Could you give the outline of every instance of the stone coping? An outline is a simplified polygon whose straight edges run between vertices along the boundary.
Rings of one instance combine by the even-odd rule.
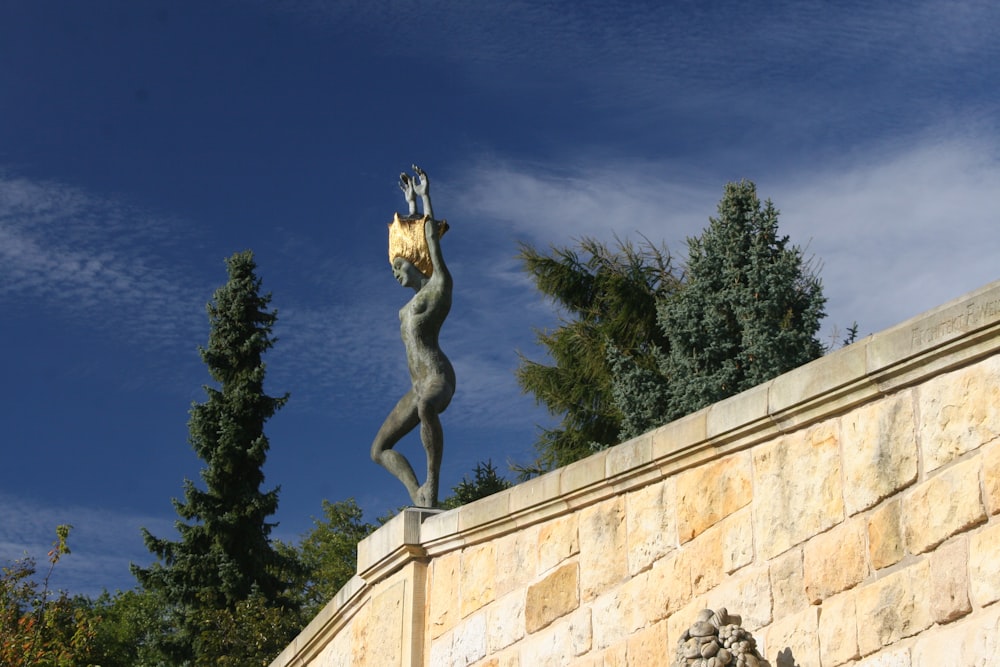
[[[348,621],[364,591],[416,559],[424,560],[510,533],[633,489],[831,417],[856,406],[1000,352],[1000,281],[996,281],[925,313],[831,353],[765,383],[589,457],[473,503],[448,511],[408,508],[358,544],[358,573],[271,666],[280,667],[306,664],[302,656],[323,637],[331,637]]]

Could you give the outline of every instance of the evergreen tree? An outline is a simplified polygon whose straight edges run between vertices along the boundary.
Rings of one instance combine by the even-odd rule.
[[[440,504],[442,508],[451,509],[461,506],[510,488],[512,483],[499,475],[491,460],[476,463],[471,480],[467,474],[460,483],[452,488],[452,495],[444,499]]]
[[[684,287],[674,298],[659,301],[658,315],[663,334],[670,342],[660,369],[670,385],[667,411],[660,423],[677,418],[756,385],[821,356],[824,347],[816,338],[825,303],[820,282],[797,246],[790,246],[788,236],[778,236],[778,212],[769,199],[762,207],[753,182],[727,183],[717,216],[699,238],[689,238],[689,252]]]
[[[267,309],[272,296],[260,294],[261,282],[256,275],[253,254],[248,250],[226,259],[229,278],[207,306],[210,323],[209,345],[199,351],[217,387],[205,386],[207,401],[192,406],[189,423],[189,442],[206,465],[201,474],[205,489],[186,479],[184,501],[174,500],[178,521],[179,542],[156,537],[144,529],[145,546],[160,559],[149,568],[132,567],[142,586],[160,593],[170,607],[164,611],[177,626],[175,635],[163,644],[177,662],[196,660],[195,643],[204,643],[197,632],[197,623],[209,612],[237,613],[237,606],[253,597],[274,608],[295,607],[286,592],[298,564],[275,549],[268,536],[275,524],[266,521],[277,509],[278,489],[262,491],[264,462],[269,445],[263,430],[265,422],[287,401],[287,395],[276,398],[264,394],[265,365],[261,356],[276,342],[271,333],[277,314]]]
[[[656,323],[656,302],[668,298],[678,286],[667,250],[647,242],[640,246],[619,241],[614,251],[596,240],[583,238],[577,248],[553,248],[548,256],[522,243],[520,258],[539,289],[568,315],[557,329],[536,333],[554,363],[550,366],[522,357],[517,376],[520,386],[562,419],[556,428],[543,430],[536,445],[540,457],[532,467],[519,467],[523,476],[568,464],[618,441],[622,416],[612,396],[612,375],[608,352],[612,347],[642,368],[655,368],[654,350],[666,348],[666,341]]]

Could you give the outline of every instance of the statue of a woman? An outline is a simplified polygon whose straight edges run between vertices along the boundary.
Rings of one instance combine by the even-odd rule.
[[[441,254],[440,237],[448,227],[446,222],[435,220],[430,206],[429,181],[422,170],[414,165],[417,179],[401,173],[400,186],[410,206],[410,214],[405,218],[396,217],[390,228],[390,258],[395,279],[404,287],[412,288],[416,293],[399,312],[402,339],[405,345],[412,387],[397,403],[377,433],[371,448],[371,458],[387,469],[404,484],[415,507],[431,507],[436,506],[443,446],[443,433],[439,416],[448,406],[454,393],[456,381],[453,367],[439,346],[439,331],[450,310],[452,299],[452,278]],[[412,467],[406,457],[392,448],[418,424],[427,459],[427,476],[423,484],[419,483]],[[393,238],[393,226],[410,227],[410,237],[419,239],[421,230],[426,244],[416,243],[416,250],[408,250]],[[422,218],[416,215],[415,195],[421,195],[424,211]],[[397,232],[396,239],[405,233]]]

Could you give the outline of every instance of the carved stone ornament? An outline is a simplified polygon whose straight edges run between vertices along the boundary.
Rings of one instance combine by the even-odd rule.
[[[769,663],[758,653],[755,640],[749,632],[741,627],[741,617],[728,614],[726,608],[720,608],[717,612],[709,609],[699,612],[696,622],[681,635],[672,667],[770,667]]]

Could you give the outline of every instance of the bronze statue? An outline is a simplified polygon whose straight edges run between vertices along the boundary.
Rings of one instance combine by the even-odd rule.
[[[371,457],[399,479],[405,486],[416,507],[434,507],[438,499],[439,476],[443,447],[443,432],[439,416],[449,406],[456,384],[454,369],[439,345],[439,331],[450,310],[452,299],[452,279],[441,253],[440,238],[448,228],[447,221],[434,219],[429,196],[429,180],[425,172],[414,164],[415,178],[401,173],[399,185],[409,205],[409,214],[403,219],[397,213],[389,228],[389,256],[393,273],[400,285],[414,289],[416,293],[399,312],[402,339],[405,345],[412,387],[396,404],[377,433],[371,448]],[[427,460],[427,474],[423,484],[419,483],[412,467],[406,457],[392,448],[418,424]],[[417,216],[416,195],[421,197],[424,216]]]

